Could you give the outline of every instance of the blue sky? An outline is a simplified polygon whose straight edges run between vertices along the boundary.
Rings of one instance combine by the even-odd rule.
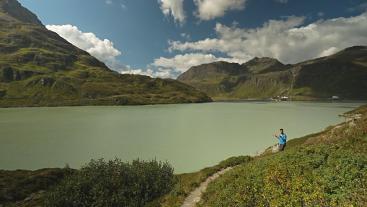
[[[113,69],[120,71],[166,77],[174,77],[183,72],[193,65],[221,60],[242,63],[256,56],[268,56],[277,58],[286,63],[293,63],[316,57],[331,54],[346,47],[358,44],[367,45],[367,35],[366,14],[367,0],[289,0],[64,0],[60,1],[40,0],[19,0],[23,5],[38,15],[42,22],[46,25],[53,25],[48,28],[58,33],[66,39],[105,62]]]

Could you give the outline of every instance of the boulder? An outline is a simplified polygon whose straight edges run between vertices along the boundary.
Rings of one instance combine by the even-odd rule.
[[[13,81],[14,77],[14,72],[12,68],[10,67],[5,67],[0,69],[0,82],[9,82]]]
[[[4,97],[6,94],[6,90],[2,89],[0,89],[0,98]]]

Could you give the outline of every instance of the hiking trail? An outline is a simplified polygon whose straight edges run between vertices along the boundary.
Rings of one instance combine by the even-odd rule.
[[[210,183],[220,177],[220,176],[233,169],[235,167],[228,167],[217,172],[209,177],[203,182],[201,183],[199,187],[198,187],[187,196],[184,202],[181,206],[182,207],[195,207],[196,205],[201,199],[202,194],[205,192],[209,184]]]

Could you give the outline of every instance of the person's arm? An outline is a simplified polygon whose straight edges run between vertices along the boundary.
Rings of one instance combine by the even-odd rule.
[[[277,139],[279,139],[279,136],[275,134],[274,133],[274,137]]]

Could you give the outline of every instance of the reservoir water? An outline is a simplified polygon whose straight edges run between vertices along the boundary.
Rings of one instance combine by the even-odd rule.
[[[138,158],[143,159],[155,159],[170,162],[174,167],[176,173],[191,172],[212,165],[231,156],[242,155],[251,155],[277,142],[272,136],[280,128],[284,128],[289,138],[295,138],[322,130],[326,127],[343,121],[339,114],[353,109],[363,103],[345,103],[275,102],[241,102],[239,103],[218,103],[142,106],[90,107],[25,108],[18,108],[0,109],[0,169],[35,169],[53,167],[63,167],[67,164],[74,168],[78,168],[91,159],[105,158],[110,159],[117,157],[127,161]]]

